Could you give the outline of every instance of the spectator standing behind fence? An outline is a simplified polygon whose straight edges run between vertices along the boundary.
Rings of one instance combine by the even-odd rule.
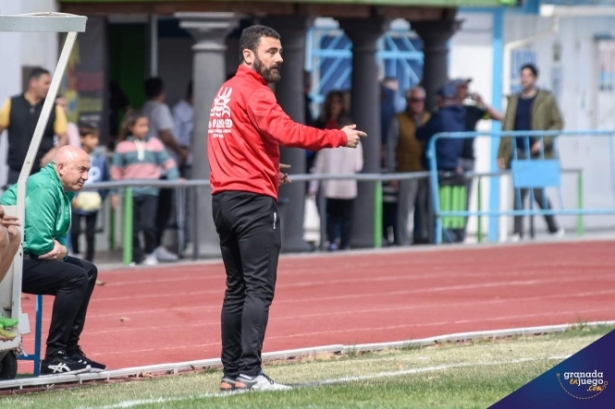
[[[177,141],[173,133],[174,125],[172,114],[168,106],[164,101],[166,97],[166,93],[163,82],[160,78],[150,78],[145,81],[145,93],[148,100],[142,108],[142,112],[149,118],[149,129],[150,135],[157,138],[163,143],[166,150],[171,157],[175,159],[178,169],[184,165],[189,155],[188,149],[181,147]],[[174,189],[162,188],[158,196],[159,203],[157,207],[156,226],[156,248],[155,252],[159,261],[174,261],[178,260],[178,256],[165,248],[162,244],[162,239],[167,226],[171,218],[173,207]],[[163,171],[160,176],[161,179],[169,179]]]
[[[329,251],[334,251],[339,249],[346,250],[350,248],[350,241],[352,232],[354,212],[354,201],[357,196],[357,180],[328,180],[323,182],[323,193],[326,199],[326,216],[327,236],[329,243]],[[313,174],[355,174],[361,171],[363,166],[363,147],[359,144],[355,150],[345,149],[323,149],[317,153],[313,169]],[[343,103],[343,92],[331,91],[326,97],[319,124],[325,123],[323,129],[341,129],[347,125],[352,125],[351,119],[344,110]],[[309,190],[309,196],[314,198],[319,186],[319,181],[315,180],[310,183]]]
[[[482,97],[476,93],[469,93],[469,84],[472,80],[471,78],[459,79],[453,81],[456,87],[458,95],[458,100],[465,110],[465,132],[476,132],[476,128],[479,121],[490,119],[499,121],[503,121],[503,116],[497,110],[485,103]],[[475,138],[465,138],[463,141],[463,147],[460,160],[461,169],[465,172],[474,172],[475,168],[475,157],[474,144]],[[469,208],[472,187],[474,179],[468,177],[466,187],[466,209]],[[463,234],[463,238],[465,239],[468,218],[465,218]]]
[[[172,180],[178,179],[179,173],[175,163],[159,140],[149,134],[148,118],[143,114],[132,113],[128,115],[125,127],[120,134],[120,141],[116,147],[114,154],[110,173],[113,180],[158,180],[164,170],[167,174],[167,179]],[[159,188],[153,187],[133,187],[133,264],[157,265],[158,258],[155,253],[156,245],[156,214],[158,203]],[[117,195],[112,195],[111,200],[112,207],[117,207],[119,199]],[[144,238],[144,253],[141,246],[139,236],[142,231]]]
[[[521,76],[522,92],[509,97],[503,125],[503,131],[522,131],[526,130],[539,131],[558,131],[563,129],[563,119],[554,97],[549,91],[536,88],[538,70],[533,64],[526,64],[521,69]],[[509,138],[502,138],[498,152],[498,164],[501,169],[509,168],[513,155],[513,151],[516,147],[518,159],[537,159],[541,157],[541,151],[544,152],[544,157],[548,159],[554,158],[553,137],[544,137],[544,146],[539,137],[516,137],[514,141]],[[550,209],[551,205],[543,189],[533,189],[534,197],[538,205],[543,209]],[[549,233],[561,236],[565,234],[564,229],[559,228],[553,215],[544,215]],[[523,216],[515,216],[512,241],[520,241],[523,236]],[[528,193],[528,189],[521,189],[520,195],[514,194],[513,205],[515,210],[523,209],[525,199]]]
[[[398,114],[393,118],[388,129],[386,163],[388,172],[393,173],[420,172],[425,170],[422,164],[423,144],[416,137],[416,129],[424,124],[430,119],[430,114],[425,111],[425,90],[421,87],[414,87],[406,92],[407,107],[405,111]],[[392,186],[398,190],[397,232],[396,243],[400,245],[407,245],[411,244],[407,225],[409,216],[413,213],[417,199],[420,204],[424,203],[427,190],[427,179],[409,179],[391,182]],[[415,226],[416,236],[420,237],[427,236],[427,232],[420,226]]]
[[[490,119],[500,121],[504,120],[502,114],[487,104],[478,93],[469,93],[469,84],[472,80],[471,78],[454,80],[453,83],[456,87],[459,102],[464,108],[466,113],[465,118],[465,132],[476,132],[477,123],[481,120],[486,120]],[[463,140],[463,149],[461,154],[460,163],[464,172],[474,172],[475,160],[474,144],[475,138],[467,138]]]
[[[465,111],[459,103],[456,88],[451,82],[441,87],[437,92],[437,100],[439,109],[433,113],[431,117],[426,124],[418,128],[416,132],[417,138],[424,143],[423,166],[427,169],[431,168],[427,155],[430,140],[434,135],[444,132],[463,132],[465,129]],[[463,147],[463,140],[459,138],[441,138],[436,141],[435,146],[435,151],[437,170],[445,172],[462,173],[462,169],[460,165],[460,158]],[[462,241],[463,229],[451,229],[447,232],[449,241],[456,242]],[[428,217],[428,228],[432,228],[433,224],[433,214]],[[432,214],[431,193],[428,193],[429,209]],[[438,182],[442,182],[441,175]]]
[[[108,190],[100,190],[98,191],[90,191],[80,192],[73,198],[72,203],[73,207],[70,234],[72,251],[75,257],[80,258],[84,258],[80,253],[79,239],[82,229],[82,221],[85,219],[86,250],[85,259],[92,262],[94,257],[95,245],[96,225],[98,214],[108,193]],[[88,179],[85,183],[85,185],[93,183],[104,182],[110,180],[109,170],[105,154],[94,152],[99,143],[99,133],[97,128],[91,124],[83,123],[79,123],[78,130],[80,138],[81,148],[90,156],[91,167],[88,173]]]
[[[51,83],[50,73],[45,69],[38,67],[31,71],[28,82],[28,89],[23,93],[6,100],[0,109],[0,136],[5,128],[8,132],[8,153],[7,157],[8,171],[7,186],[14,185],[17,181],[25,159]],[[43,133],[39,148],[32,166],[31,174],[35,174],[49,163],[56,150],[54,146],[56,135],[59,139],[58,148],[67,144],[67,120],[63,109],[57,105],[51,111],[49,119]]]

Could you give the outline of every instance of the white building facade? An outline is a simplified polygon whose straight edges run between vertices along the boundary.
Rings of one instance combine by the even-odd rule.
[[[453,38],[451,46],[450,77],[472,77],[471,90],[480,93],[484,99],[504,112],[506,104],[505,96],[517,91],[519,86],[518,68],[529,62],[534,63],[540,70],[538,86],[553,91],[563,115],[566,131],[615,130],[615,97],[614,91],[615,71],[615,6],[596,6],[571,9],[556,7],[552,16],[543,15],[550,11],[536,2],[529,2],[524,11],[462,11],[459,16],[464,22],[461,31]],[[563,169],[583,169],[583,208],[615,208],[613,169],[613,153],[608,137],[560,137],[559,145]],[[555,189],[549,189],[550,198],[556,208],[574,209],[578,206],[578,185],[577,172],[562,174],[561,194]],[[495,204],[501,210],[510,209],[512,205],[512,187],[509,179],[501,178],[499,204],[489,195],[489,189],[497,186],[484,179],[482,209],[488,209]],[[477,171],[486,172],[495,170],[489,137],[476,140]],[[588,231],[612,230],[615,226],[615,216],[585,216],[584,223]],[[504,241],[512,227],[512,218],[501,218],[498,231],[489,226],[489,217],[484,217],[483,232]],[[572,236],[577,226],[577,216],[562,216],[557,219]],[[481,120],[478,127],[480,131],[498,130],[500,125]],[[535,217],[537,231],[544,231],[546,227],[543,218]],[[471,220],[470,229],[476,234],[476,220]],[[472,207],[477,208],[477,196],[473,194]],[[500,64],[493,59],[501,52]],[[501,30],[496,24],[502,21]],[[502,41],[499,46],[499,34]]]

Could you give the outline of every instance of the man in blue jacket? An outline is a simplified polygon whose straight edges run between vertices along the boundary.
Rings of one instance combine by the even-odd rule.
[[[427,151],[429,147],[429,142],[434,135],[445,132],[465,132],[465,110],[458,102],[457,90],[454,84],[450,83],[441,87],[437,92],[438,109],[424,126],[418,128],[416,132],[416,138],[424,143],[423,161],[425,169],[431,169],[431,164],[427,157]],[[460,165],[460,158],[463,150],[464,140],[460,138],[441,138],[436,141],[435,146],[436,166],[438,171],[453,173],[449,176],[439,175],[439,185],[447,184],[456,186],[465,184],[462,173],[463,171]],[[445,237],[449,242],[463,242],[463,229],[447,229]],[[428,207],[432,212],[432,204],[428,203]],[[427,194],[428,200],[431,201],[431,194]],[[441,207],[446,208],[447,204],[442,203]],[[430,220],[434,218],[431,214]]]
[[[437,98],[439,109],[434,113],[426,124],[418,128],[416,132],[417,139],[424,142],[424,166],[427,170],[431,168],[426,155],[430,139],[438,133],[447,132],[465,132],[465,110],[457,100],[457,92],[456,87],[452,84],[446,84],[437,91]],[[459,159],[463,148],[463,139],[455,138],[441,138],[436,143],[436,164],[438,170],[447,171],[456,171],[460,169]]]

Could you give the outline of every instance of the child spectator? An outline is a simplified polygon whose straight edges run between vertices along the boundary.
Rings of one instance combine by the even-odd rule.
[[[72,250],[76,257],[81,258],[82,256],[79,251],[79,237],[82,230],[82,220],[85,219],[86,225],[86,243],[87,243],[85,259],[92,262],[94,257],[96,220],[100,209],[108,193],[108,189],[98,191],[86,191],[78,193],[73,200],[72,221],[70,234]],[[79,123],[78,128],[80,140],[80,147],[90,155],[91,167],[85,185],[109,180],[109,172],[107,162],[105,156],[101,153],[96,153],[95,150],[98,146],[99,142],[99,134],[98,130],[95,126],[85,123]]]
[[[178,180],[179,173],[175,162],[169,155],[161,141],[155,137],[149,135],[148,116],[138,113],[130,113],[120,135],[120,141],[116,147],[113,157],[111,169],[111,176],[113,180],[159,180],[161,175],[165,170],[169,180]],[[144,263],[146,265],[156,265],[158,260],[154,252],[156,246],[156,216],[157,212],[159,188],[153,187],[134,187],[133,192],[133,265]],[[112,199],[112,206],[116,208],[119,198],[113,194]],[[144,238],[144,249],[141,248],[139,235],[142,231]]]

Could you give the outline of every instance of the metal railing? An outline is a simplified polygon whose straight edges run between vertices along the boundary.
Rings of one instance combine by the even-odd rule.
[[[83,189],[89,191],[103,189],[121,190],[123,198],[123,262],[128,265],[132,260],[132,246],[133,188],[152,187],[178,189],[191,189],[209,187],[209,180],[188,180],[184,182],[163,180],[131,180],[126,181],[100,182],[86,185]],[[430,178],[431,183],[434,183],[433,172],[423,171],[424,172],[359,174],[347,175],[317,174],[289,174],[292,183],[333,180],[354,180],[358,182],[370,182],[375,183],[374,205],[374,248],[382,247],[383,232],[382,228],[383,200],[382,182]],[[483,242],[482,216],[492,216],[496,213],[482,210],[482,199],[483,195],[482,180],[489,177],[501,177],[510,175],[511,171],[503,170],[496,172],[468,172],[464,174],[466,178],[477,179],[477,187],[476,191],[477,205],[477,211],[449,212],[439,210],[439,201],[433,201],[433,211],[436,218],[449,217],[477,217],[477,242]],[[577,201],[579,209],[583,209],[583,185],[581,169],[563,169],[562,173],[572,173],[577,174],[578,197]],[[115,249],[115,225],[116,215],[113,209],[110,216],[111,230],[110,239],[111,249]],[[521,214],[527,216],[538,213],[534,210],[527,209],[522,211],[497,213],[499,216]],[[582,235],[584,231],[583,218],[583,213],[577,212],[577,234]],[[197,225],[199,216],[196,212],[192,212],[193,219],[189,222],[193,226]],[[192,243],[198,243],[197,229],[192,228]],[[197,195],[192,193],[192,205],[194,209],[198,208]],[[321,216],[321,238],[325,233],[325,218]],[[198,248],[195,244],[192,258],[196,260],[199,256]],[[321,209],[324,209],[324,198],[321,198]],[[439,183],[437,177],[434,182]],[[207,215],[199,217],[210,217]]]
[[[464,132],[440,133],[433,136],[429,141],[427,155],[430,165],[430,187],[436,221],[435,222],[436,243],[442,243],[443,224],[441,220],[445,217],[461,217],[465,218],[474,216],[479,218],[486,216],[499,218],[503,216],[523,216],[570,215],[577,216],[577,233],[582,236],[584,230],[583,215],[602,215],[615,214],[615,201],[612,207],[606,208],[583,208],[583,169],[560,169],[559,173],[577,173],[577,209],[536,209],[532,207],[533,197],[533,190],[541,187],[530,188],[530,204],[529,209],[497,210],[483,210],[479,207],[476,211],[452,211],[442,210],[439,195],[439,180],[442,173],[438,168],[436,153],[436,142],[445,138],[454,138],[463,139],[481,137],[490,137],[492,141],[492,147],[495,140],[499,141],[503,138],[511,138],[512,159],[517,161],[516,142],[516,137],[539,138],[541,145],[541,149],[536,158],[527,161],[545,160],[545,138],[552,137],[553,149],[553,159],[559,160],[558,144],[557,139],[563,137],[609,137],[609,145],[610,173],[612,180],[612,193],[615,194],[615,152],[614,131],[505,131],[501,132]],[[510,174],[510,171],[480,174],[480,176],[486,177],[500,176],[504,174]],[[515,189],[526,189],[523,187],[515,187]],[[479,176],[479,174],[474,173],[469,175]]]
[[[211,186],[209,180],[193,180],[179,181],[157,180],[131,180],[127,181],[100,182],[84,185],[83,191],[89,191],[106,189],[123,190],[123,262],[127,265],[131,263],[133,255],[131,244],[132,240],[133,198],[133,188],[150,187],[178,189],[183,188],[193,189]],[[425,178],[429,177],[429,172],[415,172],[411,173],[335,175],[327,174],[294,174],[289,175],[292,182],[309,182],[315,180],[355,180],[359,182],[374,182],[376,186],[374,198],[374,247],[381,247],[382,235],[382,182],[394,180],[405,180]],[[198,259],[198,238],[197,229],[192,229],[192,238],[195,245],[192,259]],[[116,215],[113,210],[110,217],[112,229],[111,240],[112,248],[115,248],[115,233],[114,229]],[[191,223],[194,227],[198,222],[198,213],[193,211]],[[198,208],[197,195],[192,194],[192,205],[194,209]]]

